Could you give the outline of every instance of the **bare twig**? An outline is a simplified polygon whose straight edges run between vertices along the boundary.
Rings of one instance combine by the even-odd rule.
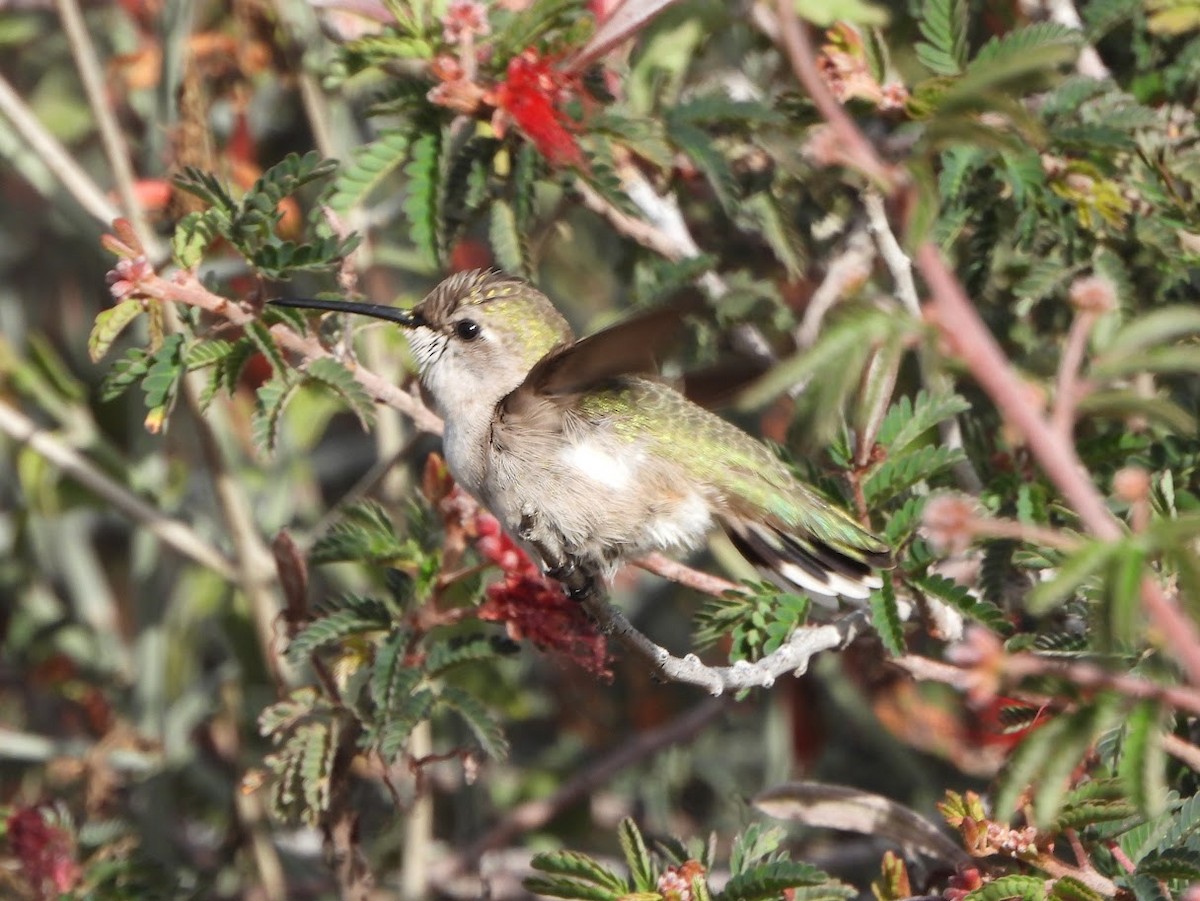
[[[1065,341],[1057,372],[1055,394],[1050,420],[1053,428],[1063,441],[1072,441],[1077,405],[1080,399],[1081,385],[1078,377],[1086,351],[1089,337],[1098,318],[1097,312],[1090,309],[1082,309],[1076,313]]]
[[[632,626],[622,612],[601,598],[589,598],[583,602],[585,608],[606,634],[612,635],[629,649],[650,662],[661,677],[677,682],[703,687],[716,697],[730,691],[761,687],[771,687],[780,676],[790,673],[799,675],[806,671],[812,658],[820,652],[849,645],[867,619],[865,614],[857,611],[843,616],[834,624],[802,627],[795,630],[784,645],[769,655],[753,663],[739,661],[730,666],[708,666],[692,653],[682,658],[676,657]]]
[[[1029,652],[1003,655],[995,665],[1000,675],[1011,685],[1033,676],[1060,678],[1086,690],[1113,690],[1129,698],[1156,700],[1171,707],[1200,716],[1200,691],[1187,686],[1164,685],[1124,673],[1110,672],[1093,663],[1049,659]],[[960,667],[914,655],[907,655],[890,661],[919,679],[944,683],[962,690],[970,689],[976,683],[976,671],[970,667]]]
[[[108,224],[121,215],[120,210],[65,148],[41,123],[9,83],[0,74],[0,112],[9,122],[15,131],[32,149],[63,186],[89,214],[99,222]]]
[[[863,204],[880,253],[892,277],[896,295],[906,310],[917,320],[923,318],[911,260],[897,239],[889,222],[883,198],[874,189],[863,192]],[[937,369],[925,350],[919,348],[917,355],[923,381],[934,392],[950,391],[950,380]],[[964,458],[954,465],[954,472],[960,486],[971,493],[978,493],[984,486],[970,459]],[[960,423],[957,417],[952,417],[937,424],[943,445],[963,450],[964,442]]]
[[[809,348],[815,343],[825,316],[836,303],[869,278],[876,254],[865,229],[860,223],[844,240],[844,248],[825,266],[825,275],[806,305],[802,320],[795,332],[795,338],[799,349]]]
[[[162,249],[157,237],[149,227],[135,191],[135,177],[126,140],[107,96],[103,71],[95,47],[88,32],[78,0],[56,0],[59,15],[101,138],[107,161],[111,169],[117,192],[126,214],[131,220],[139,239],[151,258],[158,259]]]
[[[1170,732],[1165,732],[1161,737],[1162,746],[1165,751],[1173,756],[1195,771],[1200,772],[1200,748]]]
[[[576,179],[575,186],[587,208],[601,216],[618,232],[667,259],[678,260],[684,256],[682,249],[663,232],[653,224],[635,217],[613,205],[581,179]]]
[[[879,186],[889,192],[899,185],[903,177],[902,173],[884,162],[841,105],[828,90],[817,66],[815,53],[805,25],[797,18],[792,0],[777,0],[778,31],[795,74],[808,93],[824,120],[833,128],[847,161]]]
[[[235,567],[225,556],[186,524],[165,515],[104,473],[86,457],[50,433],[39,428],[36,423],[15,408],[0,400],[0,429],[14,440],[27,445],[46,460],[110,503],[175,550],[227,579],[234,579]]]
[[[654,553],[634,561],[634,565],[669,580],[709,595],[720,597],[731,591],[741,591],[740,586],[723,578],[692,568],[680,562],[669,558],[659,553]]]
[[[707,699],[664,725],[617,743],[611,753],[599,759],[577,774],[547,798],[526,802],[512,809],[482,837],[438,866],[436,881],[440,882],[476,866],[485,852],[509,845],[520,835],[543,826],[566,808],[591,794],[597,787],[607,784],[617,774],[666,748],[687,740],[705,728],[725,710],[728,702],[723,699]]]

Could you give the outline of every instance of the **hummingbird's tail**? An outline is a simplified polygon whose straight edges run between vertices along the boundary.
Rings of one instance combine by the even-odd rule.
[[[881,587],[882,581],[874,568],[890,568],[892,561],[888,553],[872,549],[836,546],[811,534],[800,534],[762,522],[731,518],[724,521],[726,531],[735,547],[745,558],[774,582],[826,597],[838,596],[850,599],[867,599],[872,590]],[[864,530],[863,535],[875,540]]]

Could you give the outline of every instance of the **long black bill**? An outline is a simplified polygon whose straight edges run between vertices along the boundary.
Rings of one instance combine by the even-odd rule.
[[[409,310],[377,304],[354,302],[324,300],[308,298],[281,298],[268,301],[271,305],[304,309],[313,309],[364,315],[378,319],[394,322],[406,327],[417,327],[424,324],[423,318]]]

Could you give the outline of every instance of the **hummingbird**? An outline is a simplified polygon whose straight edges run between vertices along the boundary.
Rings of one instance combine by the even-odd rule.
[[[657,551],[692,550],[718,525],[750,564],[781,587],[800,590],[829,605],[838,597],[863,600],[882,583],[875,570],[892,566],[888,546],[815,489],[805,483],[766,445],[659,379],[654,351],[671,330],[678,330],[679,312],[669,307],[636,317],[580,340],[546,295],[525,281],[495,270],[472,270],[450,275],[410,310],[368,303],[299,299],[274,299],[276,305],[361,314],[402,325],[418,367],[420,383],[444,422],[444,457],[455,480],[495,515],[510,534],[538,553],[547,574],[561,582],[570,596],[581,600],[599,592],[623,562]]]

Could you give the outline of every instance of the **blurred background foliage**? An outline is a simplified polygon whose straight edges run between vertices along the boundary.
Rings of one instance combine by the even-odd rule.
[[[616,869],[611,881],[572,857],[541,856],[538,890],[566,897],[700,898],[734,872],[730,897],[846,897],[850,889],[777,859],[778,847],[883,900],[927,891],[952,897],[1058,897],[1169,896],[1200,877],[1191,696],[1134,698],[1131,687],[1045,670],[1003,680],[1003,654],[1100,665],[1152,685],[1188,685],[1141,611],[1140,579],[1159,573],[1192,616],[1200,602],[1196,512],[1200,144],[1193,116],[1200,84],[1200,6],[1174,0],[1108,0],[1071,4],[804,0],[826,85],[915,189],[883,208],[792,75],[773,3],[653,2],[608,44],[603,30],[636,2],[403,3],[31,3],[0,5],[0,270],[0,801],[7,825],[0,895],[18,897],[152,898],[486,897],[524,897],[531,853],[580,847]],[[720,702],[654,678],[644,661],[610,648],[567,613],[514,613],[511,601],[544,596],[431,457],[437,438],[354,382],[343,324],[322,325],[320,339],[339,352],[297,374],[266,328],[317,331],[303,316],[232,319],[179,297],[180,285],[259,305],[276,294],[346,296],[409,306],[451,271],[493,264],[531,278],[584,334],[698,282],[712,298],[673,368],[739,357],[766,369],[728,412],[890,539],[901,565],[874,605],[876,631],[797,677]],[[884,250],[889,215],[905,248],[936,240],[1029,390],[1028,403],[1053,413],[1065,384],[1077,454],[1128,530],[1120,541],[1094,541],[934,323],[924,321]],[[679,654],[710,644],[705,660],[758,659],[806,620],[808,604],[750,583],[748,597],[714,600],[631,568],[613,592],[635,626]],[[839,832],[801,826],[767,838],[752,797],[796,778],[851,786],[951,823],[978,864],[925,850],[933,865],[880,863],[898,830],[852,828],[842,800]],[[394,384],[410,384],[408,352],[394,329],[357,326],[357,361]],[[950,661],[969,678],[915,681],[888,657],[937,661],[966,618],[982,626]],[[716,855],[685,847],[650,862],[634,820],[649,839],[717,837]],[[719,538],[697,565],[751,578]],[[145,217],[100,245],[117,210],[133,198]],[[996,785],[994,815],[969,793]]]

